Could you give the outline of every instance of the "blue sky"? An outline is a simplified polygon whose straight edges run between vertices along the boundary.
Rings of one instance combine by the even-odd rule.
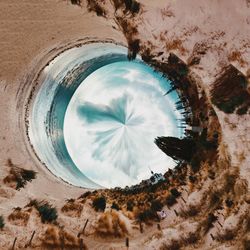
[[[174,162],[161,151],[157,147],[154,143],[154,139],[158,136],[180,136],[180,132],[177,128],[177,123],[176,119],[180,118],[180,114],[175,110],[174,105],[177,98],[176,92],[164,97],[164,95],[170,87],[169,82],[143,63],[134,61],[132,62],[120,62],[107,65],[95,71],[83,81],[76,91],[69,104],[66,112],[64,124],[64,136],[66,145],[72,159],[78,168],[89,178],[95,182],[105,187],[111,187],[133,185],[150,176],[149,166],[154,171],[163,173],[169,168],[174,167]]]

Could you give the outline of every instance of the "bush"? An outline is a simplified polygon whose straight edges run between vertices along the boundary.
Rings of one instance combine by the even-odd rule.
[[[0,216],[0,229],[2,230],[3,229],[5,225],[3,216]]]
[[[21,170],[21,174],[22,178],[26,181],[30,181],[29,182],[36,178],[36,174],[38,173],[34,172],[36,171],[23,169]]]
[[[81,0],[71,0],[71,4],[75,5],[79,5],[80,6],[81,4]]]
[[[88,191],[84,193],[77,199],[86,198],[92,194],[90,193],[92,192]]]
[[[140,49],[140,40],[138,39],[130,41],[128,43],[128,56],[127,56],[129,60],[134,60],[136,57]]]
[[[127,201],[127,205],[126,203],[127,207],[128,212],[129,211],[133,211],[134,203],[132,200]]]
[[[182,195],[181,194],[176,188],[175,188],[174,188],[170,190],[171,194],[176,198],[177,198]]]
[[[117,203],[113,202],[112,206],[111,207],[111,208],[116,210],[119,211],[120,209],[120,208]]]
[[[49,204],[50,203],[44,202],[39,202],[41,203],[37,203],[36,206],[35,206],[39,213],[41,217],[41,221],[44,223],[48,222],[52,222],[56,220],[57,218],[58,217],[56,208]]]
[[[168,206],[172,206],[177,202],[175,196],[174,197],[171,193],[166,199],[166,205]]]
[[[143,210],[145,211],[139,213],[138,216],[138,220],[141,222],[148,222],[146,221],[151,220],[155,218],[156,218],[156,216],[154,212],[152,210],[148,209],[147,210]]]
[[[158,200],[155,200],[151,202],[151,210],[155,212],[159,211],[163,208],[163,204]]]
[[[124,1],[125,3],[126,10],[128,10],[132,12],[133,13],[138,13],[140,9],[140,3],[139,3],[135,0],[126,0]]]
[[[97,211],[104,211],[106,207],[106,198],[102,196],[100,197],[98,197],[94,199],[92,205],[95,209]]]

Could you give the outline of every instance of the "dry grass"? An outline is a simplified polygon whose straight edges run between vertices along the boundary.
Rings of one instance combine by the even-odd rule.
[[[173,12],[170,8],[170,6],[167,7],[162,9],[161,10],[161,14],[163,18],[164,20],[165,18],[166,17],[174,17],[175,16]]]
[[[30,216],[30,212],[26,211],[22,211],[22,209],[20,208],[15,208],[13,212],[8,216],[8,219],[12,224],[20,226],[26,226],[28,223]]]
[[[241,52],[239,51],[233,50],[235,51],[230,52],[230,54],[228,56],[228,60],[231,62],[236,62],[234,61],[238,62],[243,68],[246,64],[246,62],[242,57]]]
[[[80,239],[71,234],[71,233],[64,230],[55,226],[50,226],[48,227],[47,227],[41,239],[43,247],[54,249],[57,248],[61,247],[60,248],[64,247],[64,249],[79,249],[80,243]],[[85,246],[84,244],[83,249],[87,249],[86,244]]]
[[[95,233],[100,236],[105,237],[109,236],[118,237],[123,237],[128,234],[128,230],[125,222],[121,217],[118,212],[114,211],[109,211],[102,214],[97,223],[96,229]]]
[[[175,39],[170,40],[170,39],[166,41],[166,47],[167,51],[170,51],[177,50],[183,55],[188,51],[184,48],[183,43],[183,41],[177,38]]]
[[[18,167],[10,160],[12,159],[8,159],[6,165],[10,168],[9,173],[3,180],[3,182],[9,186],[9,187],[14,188],[18,190],[25,187],[26,184],[36,178],[36,172],[32,171],[34,170],[29,170]]]
[[[74,201],[69,200],[61,209],[62,212],[68,216],[73,217],[80,217],[81,215],[82,210],[83,208],[82,204],[80,204]]]

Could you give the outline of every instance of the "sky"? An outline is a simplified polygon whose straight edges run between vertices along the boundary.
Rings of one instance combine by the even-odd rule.
[[[149,169],[159,173],[165,173],[168,168],[173,168],[175,164],[172,159],[165,155],[154,143],[154,139],[158,136],[181,136],[181,132],[177,127],[177,120],[181,116],[175,109],[174,104],[178,98],[176,92],[166,96],[163,95],[170,89],[169,81],[154,71],[149,66],[137,61],[125,61],[110,64],[100,68],[87,77],[79,86],[73,96],[68,106],[65,117],[64,124],[64,139],[70,156],[75,164],[83,174],[96,183],[106,188],[121,187],[137,184],[142,180],[149,178],[151,174]]]

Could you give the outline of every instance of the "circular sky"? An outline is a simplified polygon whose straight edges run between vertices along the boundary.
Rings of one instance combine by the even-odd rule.
[[[182,131],[177,128],[177,120],[181,116],[175,109],[174,104],[178,98],[176,91],[169,95],[163,95],[170,89],[170,82],[159,74],[155,72],[148,66],[140,62],[136,61],[131,62],[125,61],[110,64],[100,68],[87,77],[79,86],[71,99],[66,112],[64,123],[64,137],[67,149],[73,161],[80,171],[90,179],[96,183],[104,187],[109,188],[118,186],[121,187],[137,184],[142,180],[151,177],[150,169],[156,172],[165,173],[168,168],[173,168],[175,164],[172,159],[165,155],[154,143],[154,139],[158,136],[181,136]]]

